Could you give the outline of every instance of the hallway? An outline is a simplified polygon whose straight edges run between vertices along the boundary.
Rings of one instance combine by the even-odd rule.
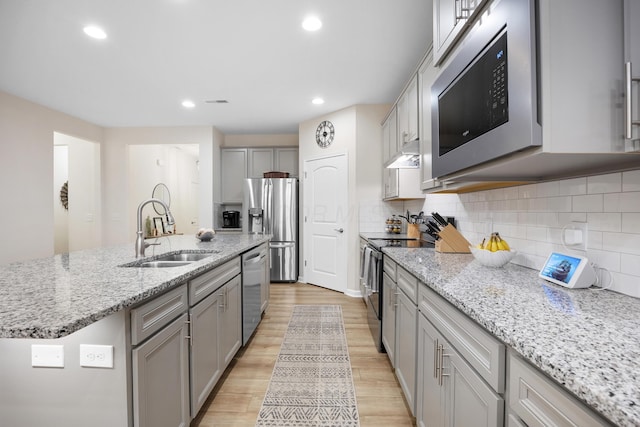
[[[294,304],[334,304],[341,305],[344,319],[361,427],[392,426],[396,427],[413,426],[413,420],[407,407],[386,355],[376,352],[366,319],[366,308],[362,299],[349,297],[337,292],[306,284],[271,284],[270,304],[255,334],[246,347],[239,351],[227,372],[216,388],[196,419],[192,423],[192,427],[254,427],[291,314]]]

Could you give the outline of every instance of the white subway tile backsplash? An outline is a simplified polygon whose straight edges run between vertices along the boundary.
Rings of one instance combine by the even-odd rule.
[[[622,233],[640,233],[640,213],[622,213],[621,228]]]
[[[604,194],[605,207],[607,212],[640,212],[640,192],[625,192],[621,193]]]
[[[595,195],[590,195],[572,196],[572,209],[568,211],[579,212],[603,212],[603,194],[593,194]]]
[[[587,194],[604,193],[612,193],[616,192],[618,193],[622,191],[622,173],[615,173],[613,174],[600,175],[592,176],[587,178]]]
[[[619,213],[597,213],[593,212],[587,214],[587,221],[589,229],[597,231],[617,232],[621,232],[622,215]]]
[[[540,269],[550,251],[570,252],[584,255],[613,273],[615,291],[640,297],[640,170],[609,174],[555,181],[456,195],[426,195],[424,212],[436,210],[445,215],[456,215],[461,233],[472,242],[480,241],[496,230],[519,252],[512,262],[534,269]],[[563,246],[560,236],[563,228],[572,221],[586,222],[588,226],[586,254]]]
[[[640,191],[640,170],[636,170],[634,171],[622,172],[622,192],[636,192]]]

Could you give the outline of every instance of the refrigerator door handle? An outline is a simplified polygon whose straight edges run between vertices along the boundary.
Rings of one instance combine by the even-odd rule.
[[[269,247],[272,248],[278,249],[279,248],[284,248],[291,247],[295,245],[295,242],[287,242],[271,243],[270,241]]]

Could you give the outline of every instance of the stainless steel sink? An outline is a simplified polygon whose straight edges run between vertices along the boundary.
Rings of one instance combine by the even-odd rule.
[[[193,262],[201,260],[208,257],[212,257],[213,253],[174,253],[158,257],[154,261],[184,262]]]
[[[138,267],[149,268],[159,268],[176,267],[188,265],[194,261],[149,261],[139,264]]]
[[[188,265],[192,263],[212,256],[220,251],[205,252],[207,253],[176,252],[163,255],[150,259],[141,259],[134,262],[123,265],[121,267],[163,268],[178,267]]]

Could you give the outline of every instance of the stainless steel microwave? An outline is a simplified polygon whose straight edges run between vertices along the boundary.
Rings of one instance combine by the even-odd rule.
[[[494,0],[480,15],[451,58],[446,63],[431,88],[432,134],[432,165],[433,177],[438,178],[523,150],[542,145],[539,105],[539,83],[537,79],[536,20],[536,0]]]

